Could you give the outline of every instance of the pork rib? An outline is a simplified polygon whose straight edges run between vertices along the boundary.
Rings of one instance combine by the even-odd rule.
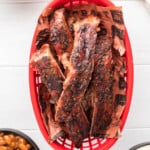
[[[67,15],[67,21],[69,28],[69,32],[70,30],[73,40],[74,38],[74,28],[73,28],[75,21],[76,23],[79,19],[82,20],[88,16],[93,15],[91,16],[95,16],[96,14],[96,9],[95,11],[96,5],[94,4],[86,4],[84,5],[79,5],[81,6],[77,5],[73,6],[70,8],[66,8],[67,10],[66,9]]]
[[[95,67],[94,69],[92,83],[93,87],[93,91],[95,94],[93,105],[93,111],[91,127],[90,135],[92,136],[99,137],[105,137],[105,131],[109,125],[111,121],[111,115],[113,111],[112,104],[112,89],[113,83],[112,60],[112,55],[111,46],[112,40],[107,37],[101,36],[103,37],[98,37],[96,46],[96,50]]]
[[[93,105],[95,94],[93,87],[93,85],[91,81],[90,83],[84,97],[81,102],[81,105],[87,117],[90,124],[91,124],[93,112]]]
[[[115,8],[110,8],[110,10],[114,24],[112,27],[113,39],[113,48],[117,50],[118,52],[119,50],[120,56],[123,56],[124,55],[126,50],[125,51],[124,38],[125,28],[124,23],[122,9],[121,7],[113,7]]]
[[[64,76],[56,61],[53,56],[51,52],[48,44],[44,44],[38,52],[34,53],[32,57],[31,58],[30,63],[32,68],[38,71],[39,71],[40,75],[41,75],[41,79],[42,83],[44,83],[47,87],[51,95],[50,101],[51,103],[55,103],[57,102],[62,91],[63,85]]]
[[[52,103],[51,105],[49,101],[50,97],[50,94],[46,86],[44,85],[46,84],[41,83],[39,87],[39,92],[38,90],[39,96],[39,100],[41,111],[42,116],[44,124],[49,134],[50,140],[50,141],[54,141],[57,140],[58,137],[62,137],[64,135],[64,131],[62,129],[54,120],[55,111],[52,111],[56,108],[55,107]]]
[[[113,95],[113,103],[114,111],[112,114],[112,120],[106,132],[107,135],[111,138],[120,136],[120,128],[119,130],[120,124],[120,118],[123,113],[125,107],[126,101],[126,86],[127,84],[125,79],[126,67],[126,60],[124,56],[123,55],[125,54],[124,37],[125,29],[121,7],[117,7],[115,8],[110,8],[111,13],[114,24],[112,27],[113,43],[113,49],[112,53],[114,65],[114,74]]]
[[[110,124],[108,128],[107,129],[106,134],[107,134],[109,138],[119,137],[120,135],[120,118],[124,110],[126,102],[126,88],[127,84],[125,80],[126,66],[126,62],[124,57],[120,56],[120,53],[115,50],[113,50],[113,54],[114,70],[113,81],[114,79],[113,88],[113,105],[114,111],[112,113],[112,119]]]
[[[75,37],[74,46],[70,60],[71,62],[69,68],[69,72],[64,82],[63,88],[64,90],[61,95],[60,99],[59,99],[57,107],[57,111],[60,109],[58,108],[64,108],[65,110],[65,107],[62,107],[66,104],[63,102],[67,102],[66,103],[72,100],[73,102],[73,99],[78,97],[77,102],[79,101],[80,103],[81,98],[84,94],[84,92],[81,92],[81,90],[86,91],[87,85],[88,85],[90,80],[91,80],[91,75],[93,71],[94,63],[95,44],[97,35],[96,32],[96,28],[99,22],[95,17],[95,23],[90,23],[90,22],[93,18],[90,17],[82,21],[78,21],[74,26],[75,32]],[[56,120],[60,121],[61,123],[61,119],[63,121],[68,116],[67,113],[66,114],[64,109],[64,113],[63,113],[59,116],[56,111]],[[65,96],[69,91],[73,94],[67,95],[68,97],[65,98]],[[81,75],[85,75],[81,77]],[[70,97],[71,95],[72,97],[72,98]],[[75,105],[74,103],[73,107]],[[71,106],[70,110],[72,108]],[[92,39],[90,38],[93,37]],[[60,110],[63,111],[62,109]]]
[[[62,9],[57,9],[54,13],[52,17],[50,22],[50,26],[49,30],[50,32],[50,36],[49,38],[50,44],[55,50],[57,54],[59,60],[63,65],[63,66],[65,69],[66,70],[69,65],[69,60],[73,45],[73,42],[72,37],[67,24],[66,19],[65,13],[65,8],[60,8]]]
[[[125,102],[126,98],[125,92],[126,82],[124,78],[125,74],[125,59],[122,55],[125,53],[124,42],[124,27],[123,23],[122,16],[118,16],[118,12],[116,16],[116,11],[118,11],[119,9],[119,15],[121,15],[120,10],[121,8],[111,7],[107,10],[104,8],[101,9],[98,5],[97,8],[98,12],[100,12],[101,22],[101,30],[99,33],[102,39],[98,42],[100,47],[97,47],[96,50],[100,50],[104,47],[106,48],[109,44],[105,47],[105,41],[101,40],[110,37],[112,42],[108,42],[110,43],[114,43],[111,45],[113,46],[110,50],[110,59],[109,59],[105,56],[109,56],[109,53],[102,51],[103,56],[104,55],[100,62],[108,62],[104,59],[106,58],[110,61],[109,62],[106,66],[104,65],[100,67],[102,68],[96,68],[97,64],[96,63],[95,70],[100,73],[98,75],[103,76],[104,80],[101,83],[98,89],[98,90],[94,90],[100,94],[95,98],[93,114],[91,129],[91,135],[100,137],[105,138],[113,138],[118,136],[120,123],[120,117],[124,109]],[[105,69],[110,75],[110,77],[105,74]],[[98,84],[97,85],[98,81],[96,84],[95,82],[95,88],[97,89]],[[103,101],[98,104],[98,100],[99,100],[102,99]],[[97,56],[102,56],[99,52],[100,55]],[[107,80],[104,79],[107,77]],[[99,120],[99,124],[98,121],[95,120]],[[104,26],[104,31],[103,29]],[[99,92],[97,91],[100,90]]]
[[[102,59],[103,52],[105,56],[106,55],[107,55],[106,51],[111,48],[112,40],[112,26],[113,22],[110,11],[103,7],[97,6],[94,5],[95,9],[93,10],[92,8],[92,14],[93,14],[101,19],[101,21],[99,25],[100,27],[100,31],[98,33],[97,44],[95,58],[95,67],[94,71],[96,72],[96,69],[100,69],[96,66],[98,66],[98,64],[96,64],[99,59]],[[85,97],[83,101],[82,102],[83,109],[84,109],[88,117],[90,122],[91,122],[92,115],[93,111],[94,108],[93,108],[94,98],[96,95],[94,88],[95,86],[93,80],[97,81],[100,79],[96,79],[96,77],[93,77],[92,80],[92,82],[89,87],[85,95]],[[101,68],[98,74],[97,72],[97,74],[97,78],[99,73],[100,76],[102,70]],[[109,52],[110,53],[111,53],[110,49]],[[102,42],[99,41],[102,40]],[[105,60],[100,60],[103,61]],[[100,61],[99,63],[101,63]],[[105,69],[107,69],[106,67]]]
[[[47,111],[47,101],[49,104],[50,94],[48,91],[46,86],[44,86],[46,85],[42,83],[39,85],[38,92],[38,96],[39,104],[40,108],[43,121],[46,129],[48,133],[50,133],[49,128],[48,120]]]
[[[74,46],[70,60],[69,72],[68,73],[65,81],[64,82],[63,89],[64,89],[58,101],[56,111],[56,116],[55,114],[56,121],[60,122],[64,122],[67,129],[66,130],[68,133],[70,137],[77,147],[78,145],[79,147],[81,140],[83,140],[88,135],[89,125],[88,121],[80,105],[81,102],[84,96],[86,90],[91,79],[91,75],[93,71],[94,66],[94,62],[95,44],[97,35],[96,30],[97,27],[99,23],[99,19],[98,19],[91,16],[81,21],[82,20],[80,20],[75,23],[74,26],[75,35]],[[93,19],[95,22],[90,23]]]

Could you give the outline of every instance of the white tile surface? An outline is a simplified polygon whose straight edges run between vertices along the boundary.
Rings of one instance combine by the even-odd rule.
[[[29,0],[22,4],[23,1],[1,0],[0,3],[0,78],[0,121],[0,127],[7,127],[20,129],[29,135],[35,140],[42,150],[46,150],[51,149],[45,141],[38,128],[33,112],[31,104],[29,89],[28,78],[28,65],[29,55],[32,38],[38,17],[42,10],[48,2],[48,0],[41,0],[33,1]],[[145,6],[144,1],[128,0],[114,0],[115,4],[123,6],[125,22],[128,30],[133,50],[134,61],[135,65],[135,74],[134,89],[132,103],[130,111],[126,125],[121,138],[110,150],[128,150],[132,146],[141,142],[149,141],[150,133],[150,119],[148,119],[150,114],[150,108],[149,110],[150,103],[149,99],[150,99],[149,93],[150,87],[150,50],[149,52],[150,44],[150,12]]]
[[[45,6],[44,3],[29,3],[25,4],[19,3],[14,3],[12,4],[0,4],[0,28],[1,26],[0,32],[1,46],[0,65],[25,65],[27,66],[29,58],[29,54],[32,40],[32,38],[37,21],[37,19],[42,10]],[[8,57],[3,57],[6,56]]]
[[[28,71],[27,67],[0,67],[0,76],[1,74],[0,83],[1,83],[0,86],[1,91],[0,94],[0,119],[0,127],[8,127],[24,129],[37,129],[37,127],[35,123],[35,118],[34,118],[32,109],[31,104],[29,92],[28,79]]]

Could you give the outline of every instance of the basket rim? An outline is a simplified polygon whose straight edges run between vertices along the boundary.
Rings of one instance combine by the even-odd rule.
[[[127,71],[127,84],[128,82],[126,94],[127,94],[127,102],[124,111],[122,115],[121,120],[120,130],[122,131],[125,125],[126,121],[129,111],[131,103],[132,94],[133,90],[133,79],[134,75],[133,66],[133,59],[131,46],[127,30],[125,27],[125,41],[126,53]],[[37,101],[38,98],[36,93],[36,89],[35,84],[36,86],[35,77],[35,72],[33,72],[29,64],[29,84],[30,94],[32,105],[37,122],[41,132],[48,143],[51,146],[55,149],[60,149],[60,147],[64,150],[71,150],[65,147],[62,148],[62,145],[61,145],[57,142],[50,143],[49,141],[49,137],[45,127],[44,126],[40,112],[40,108]],[[83,0],[84,1],[88,2],[89,3],[94,3],[98,5],[105,6],[103,7],[115,6],[111,1],[107,0]],[[53,8],[61,6],[70,1],[68,0],[63,0],[65,1],[59,0],[54,0],[50,2],[43,10],[50,8]],[[119,139],[114,139],[114,138],[112,139],[107,139],[107,140],[100,149],[103,150],[108,150],[111,146],[115,144],[115,142]],[[36,26],[35,31],[33,36],[32,45],[31,43],[30,55],[29,57],[30,59],[32,54],[35,50],[35,39],[37,32],[37,28]],[[99,150],[99,148],[95,148],[94,150]],[[81,2],[82,0],[77,0],[75,0]],[[72,2],[73,0],[69,0]]]

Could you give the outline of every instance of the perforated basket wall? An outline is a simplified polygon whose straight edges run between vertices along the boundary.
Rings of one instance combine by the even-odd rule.
[[[43,122],[42,119],[40,109],[38,102],[38,93],[37,93],[40,82],[40,75],[37,73],[32,71],[32,70],[29,66],[29,82],[31,99],[34,112],[40,129],[45,139],[54,149],[59,150],[74,150],[76,149],[71,141],[67,139],[59,138],[56,142],[52,143],[49,143],[49,137]],[[121,127],[120,125],[121,130],[121,132],[123,128],[129,111],[131,100],[133,84],[133,64],[132,53],[130,43],[127,32],[127,29],[125,32],[125,42],[126,52],[125,57],[126,55],[127,68],[127,72],[126,77],[128,85],[126,91],[127,95],[127,99],[126,106],[122,115],[121,120]],[[80,149],[81,150],[109,150],[109,148],[118,140],[116,139],[102,139],[91,137],[84,140]],[[115,5],[111,2],[107,0],[52,0],[45,9],[58,7],[59,6],[71,6],[75,4],[79,4],[79,5],[87,3],[94,3],[98,5],[106,7],[109,6],[113,6]],[[30,54],[30,56],[35,52],[36,48],[35,49],[35,44],[36,34],[37,30],[35,28],[35,31],[32,43]]]

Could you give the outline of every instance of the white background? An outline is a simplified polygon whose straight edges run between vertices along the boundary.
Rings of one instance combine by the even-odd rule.
[[[21,130],[31,136],[38,145],[41,150],[51,150],[50,146],[46,142],[40,132],[35,119],[32,108],[29,90],[28,71],[28,67],[30,48],[32,39],[38,16],[39,16],[42,11],[49,1],[47,0],[0,0],[0,128],[15,128]],[[123,6],[124,17],[126,25],[129,35],[132,47],[134,60],[134,88],[132,102],[127,122],[123,131],[122,136],[118,141],[110,150],[128,150],[132,146],[141,142],[150,141],[150,80],[150,16],[150,12],[143,1],[137,0],[114,0],[114,4]]]

